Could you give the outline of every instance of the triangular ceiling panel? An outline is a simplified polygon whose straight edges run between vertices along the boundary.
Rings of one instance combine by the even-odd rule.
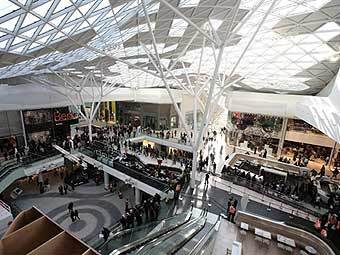
[[[12,41],[12,45],[15,45],[25,41],[27,40],[23,38],[16,36],[18,37],[14,37],[16,38]]]
[[[19,18],[19,16],[15,17],[11,19],[0,24],[0,27],[6,29],[10,31],[14,31],[15,28],[18,20]]]
[[[79,7],[78,8],[81,13],[85,16],[88,12],[93,6],[95,2],[91,2],[86,4],[85,4]]]
[[[29,13],[27,13],[23,22],[21,25],[21,27],[25,27],[34,23],[40,20],[39,18]]]
[[[53,26],[50,25],[46,23],[43,28],[40,32],[40,34],[44,34],[44,33],[49,31],[53,29],[54,29]]]
[[[33,11],[37,14],[43,17],[45,17],[49,11],[54,1],[49,1],[35,8],[33,8]],[[61,2],[63,2],[62,0]]]
[[[0,44],[0,48],[5,49],[7,44],[8,40],[3,40],[5,41],[1,41]]]
[[[52,24],[58,27],[60,25],[67,14],[68,13],[61,15],[49,21],[52,23]]]
[[[58,4],[55,8],[53,13],[56,13],[72,6],[72,3],[68,0],[60,0]]]
[[[77,10],[75,10],[72,15],[68,20],[67,22],[70,22],[78,19],[82,17],[81,13]]]

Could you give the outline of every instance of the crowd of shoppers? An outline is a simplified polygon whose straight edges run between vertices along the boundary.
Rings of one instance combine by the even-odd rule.
[[[121,225],[122,229],[125,229],[132,228],[136,225],[139,226],[144,223],[142,222],[154,221],[158,219],[160,210],[161,208],[161,198],[159,194],[155,194],[153,197],[144,200],[143,203],[134,207],[130,207],[129,201],[130,200],[126,199],[125,206],[125,214],[123,214],[120,220]]]

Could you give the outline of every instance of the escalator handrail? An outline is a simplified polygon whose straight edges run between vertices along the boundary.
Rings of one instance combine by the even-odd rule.
[[[119,237],[129,233],[130,232],[134,232],[149,226],[156,223],[160,224],[164,219],[163,220],[153,221],[152,221],[147,224],[146,224],[139,226],[133,228],[125,229],[120,230],[111,236],[110,236],[108,240],[99,246],[97,249],[99,249],[113,239],[117,237]],[[174,218],[178,216],[179,214],[166,218],[166,220],[169,220]],[[118,223],[119,225],[121,224],[119,223]]]
[[[123,254],[130,251],[135,249],[139,246],[144,244],[151,240],[158,238],[163,235],[185,224],[190,221],[192,214],[192,207],[190,212],[189,212],[187,217],[184,222],[180,223],[165,229],[159,231],[155,233],[137,240],[130,243],[112,251],[110,254],[110,255],[114,255]]]
[[[114,161],[112,161],[112,166],[104,162],[103,163],[100,159],[96,159],[99,161],[106,165],[107,165],[114,168],[119,171],[124,172],[122,169],[128,170],[129,171],[145,181],[151,186],[152,186],[158,189],[163,192],[168,189],[168,185],[165,183],[159,180],[158,179],[135,170],[130,167],[127,166],[120,162]],[[94,153],[96,154],[94,150],[93,149],[89,147],[84,147],[86,148],[82,148],[81,152],[85,154],[86,156],[86,150],[92,153]],[[151,181],[154,185],[147,181],[145,180],[147,180]],[[106,159],[112,159],[110,157]],[[88,156],[92,157],[93,156],[87,155]],[[155,186],[157,185],[158,187]]]
[[[195,255],[199,253],[197,252],[200,252],[202,247],[206,242],[214,233],[216,225],[219,224],[221,215],[219,215],[218,218],[214,224],[208,232],[201,238],[190,252],[188,255]]]
[[[200,231],[203,229],[206,223],[207,219],[207,214],[203,215],[200,219],[200,220],[204,219],[204,223],[201,225],[200,225],[199,229],[198,229],[193,233],[189,236],[186,237],[179,243],[171,249],[170,254],[173,254],[183,247],[188,241]]]
[[[205,207],[201,212],[199,216],[199,217],[196,218],[187,223],[182,225],[182,226],[177,228],[172,232],[163,237],[164,238],[166,239],[171,238],[181,231],[183,230],[182,227],[185,228],[195,224],[203,219],[205,219],[206,221],[207,211],[208,211]],[[173,249],[175,251],[179,249],[184,245],[182,244],[187,242],[183,240],[180,244],[176,245]],[[155,245],[151,243],[151,247],[147,249],[149,250],[152,249]],[[153,240],[158,242],[156,243],[159,243],[159,240],[157,239]],[[206,222],[204,222],[203,227],[205,223]],[[186,240],[188,238],[184,239]]]

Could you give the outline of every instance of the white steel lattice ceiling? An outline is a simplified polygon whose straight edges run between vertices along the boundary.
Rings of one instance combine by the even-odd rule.
[[[155,54],[147,22],[141,0],[124,1],[117,0],[0,0],[0,78],[4,81],[9,78],[44,74],[52,71],[63,72],[82,78],[91,70],[98,79],[110,80],[110,82],[123,84],[127,87],[160,87],[164,86],[155,69],[146,53],[146,48],[151,54]],[[234,89],[302,94],[315,94],[327,85],[337,72],[339,67],[340,35],[340,0],[242,0],[232,27],[232,34],[226,45],[219,72],[228,78],[229,73],[240,80],[233,85]],[[185,87],[190,85],[185,76],[202,83],[213,74],[218,49],[201,34],[197,35],[194,27],[159,1],[145,0],[153,34],[157,43],[157,50],[160,55],[162,65],[167,69],[195,35],[194,39],[181,59],[182,63],[173,67],[173,74]],[[169,2],[201,29],[205,29],[210,24],[211,29],[206,33],[223,38],[230,24],[233,9],[237,4],[238,0],[170,0]],[[260,23],[273,1],[275,5],[257,32]],[[204,49],[203,64],[198,72],[202,46]],[[168,77],[169,84],[173,87],[177,86],[173,77]],[[248,42],[255,37],[247,49]],[[119,62],[117,58],[128,62]],[[222,81],[219,86],[224,86]]]

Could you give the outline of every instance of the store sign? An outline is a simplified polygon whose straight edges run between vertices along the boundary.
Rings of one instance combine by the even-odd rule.
[[[73,120],[78,119],[78,115],[74,113],[69,112],[67,113],[54,112],[54,121],[56,122],[60,122]]]

